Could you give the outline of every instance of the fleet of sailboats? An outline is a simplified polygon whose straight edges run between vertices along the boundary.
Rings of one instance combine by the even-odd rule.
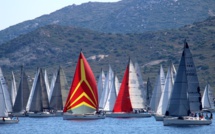
[[[153,89],[149,77],[147,81],[146,86],[144,86],[143,78],[140,70],[141,70],[137,62],[135,64],[129,59],[121,84],[119,81],[110,64],[106,76],[102,69],[97,83],[89,64],[81,51],[80,53],[70,90],[68,90],[66,77],[63,70],[60,66],[57,71],[53,75],[50,86],[46,69],[43,75],[42,68],[38,68],[30,91],[29,89],[28,78],[22,65],[21,68],[21,72],[20,81],[18,89],[16,87],[16,81],[13,71],[12,74],[10,90],[8,90],[6,81],[0,67],[0,123],[17,123],[19,122],[18,118],[13,118],[14,116],[45,117],[50,117],[58,115],[63,116],[63,120],[81,120],[104,119],[105,117],[120,118],[133,118],[150,117],[154,114],[156,121],[163,121],[164,126],[175,125],[208,125],[212,123],[212,120],[208,118],[199,118],[192,116],[197,113],[200,114],[205,111],[210,112],[215,112],[215,104],[213,91],[209,84],[207,84],[202,96],[201,96],[199,83],[194,62],[187,42],[185,41],[181,58],[177,73],[172,62],[169,64],[166,77],[162,66],[161,64]],[[66,99],[65,94],[68,95]]]

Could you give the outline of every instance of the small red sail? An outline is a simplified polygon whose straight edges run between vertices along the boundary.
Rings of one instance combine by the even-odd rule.
[[[133,111],[130,98],[129,91],[129,84],[128,86],[129,80],[128,82],[129,78],[129,64],[128,64],[126,69],[124,75],[121,86],[120,85],[120,89],[114,106],[113,112],[131,112]]]
[[[81,52],[79,56],[78,63],[77,63],[75,72],[72,84],[67,99],[64,109],[64,112],[66,112],[83,106],[88,107],[95,110],[96,112],[98,109],[98,93],[97,89],[96,82],[94,75],[89,65],[82,52]]]

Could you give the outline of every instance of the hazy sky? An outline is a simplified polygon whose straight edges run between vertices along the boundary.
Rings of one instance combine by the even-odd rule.
[[[48,14],[64,7],[70,5],[74,4],[79,5],[79,4],[89,2],[89,1],[94,2],[112,2],[121,1],[119,0],[1,0],[0,9],[0,30],[2,30],[8,27],[19,23],[28,20],[30,20],[45,14]]]

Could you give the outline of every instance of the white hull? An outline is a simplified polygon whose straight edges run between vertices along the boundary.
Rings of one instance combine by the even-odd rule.
[[[163,121],[164,126],[179,125],[209,125],[213,122],[210,120],[204,120],[206,119],[200,120],[199,119],[192,117],[188,117],[184,119],[178,119],[178,117],[173,117],[171,118],[164,118]]]
[[[0,124],[9,124],[18,123],[19,122],[18,118],[8,118],[10,117],[6,118],[3,120],[1,117],[0,122]]]
[[[156,121],[163,121],[164,115],[162,115],[154,114],[154,117]]]
[[[108,113],[107,112],[106,117],[117,118],[138,118],[151,117],[151,114],[147,113]]]
[[[29,112],[28,115],[30,117],[54,117],[56,115],[48,112],[41,112],[35,113]]]
[[[203,109],[203,111],[207,111],[206,112],[208,111],[211,112],[215,112],[215,109]]]
[[[90,120],[101,119],[105,119],[105,115],[98,114],[100,115],[96,114],[76,114],[68,113],[64,113],[63,115],[63,119],[66,120]]]

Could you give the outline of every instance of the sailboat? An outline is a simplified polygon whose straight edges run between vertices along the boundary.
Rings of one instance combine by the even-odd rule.
[[[13,71],[12,72],[12,77],[11,82],[10,93],[12,104],[13,105],[14,105],[17,93],[16,82],[15,77]]]
[[[156,113],[154,117],[155,117],[156,121],[163,121],[163,116],[164,118],[167,109],[167,105],[168,107],[170,97],[174,83],[174,79],[176,71],[175,73],[174,70],[175,72],[172,62],[171,62],[168,68],[167,76],[166,77],[164,90],[162,92],[160,100],[158,106]]]
[[[81,120],[100,119],[104,119],[106,115],[101,114],[97,114],[99,105],[98,102],[98,92],[95,78],[90,66],[87,61],[82,52],[81,52],[77,63],[75,72],[69,93],[67,99],[63,112],[63,119],[66,120]]]
[[[101,73],[100,73],[97,85],[98,91],[98,99],[100,102],[102,94],[102,93],[104,89],[105,79],[105,74],[103,70],[101,68]],[[100,106],[99,105],[99,107],[100,107]]]
[[[215,106],[214,97],[215,99],[213,92],[213,91],[209,83],[205,86],[205,87],[202,98],[201,103],[202,101],[202,107],[204,111],[209,111],[214,112],[215,110]]]
[[[150,107],[153,113],[155,113],[157,110],[161,96],[162,93],[164,89],[165,83],[165,76],[162,65],[160,65],[160,69],[157,76],[154,88],[151,99],[150,103]]]
[[[117,95],[117,91],[115,83],[115,78],[116,78],[114,73],[110,65],[109,64],[109,69],[106,76],[105,80],[105,84],[104,89],[102,93],[102,97],[100,101],[100,105],[99,103],[101,109],[105,112],[107,117],[112,113],[115,101],[116,101]]]
[[[198,79],[195,67],[189,47],[186,41],[185,40],[184,46],[178,70],[176,76],[173,88],[169,102],[169,105],[165,115],[167,116],[163,119],[163,122],[164,126],[175,125],[208,125],[212,123],[212,122],[209,118],[209,120],[203,118],[201,119],[197,119],[196,117],[192,117],[190,116],[191,112],[201,112],[202,108],[201,101],[200,91]]]
[[[116,100],[114,107],[113,112],[111,115],[111,117],[129,118],[130,117],[150,117],[151,115],[149,113],[141,111],[145,108],[145,104],[143,98],[143,93],[140,84],[140,80],[139,82],[138,77],[134,66],[131,60],[129,58],[129,62],[126,68],[122,82],[120,88],[119,93]]]
[[[21,73],[19,86],[17,92],[16,98],[13,106],[13,115],[18,116],[27,116],[26,107],[28,100],[30,92],[30,91],[28,83],[28,79],[23,67],[22,65],[21,68]]]
[[[31,117],[48,117],[55,116],[55,114],[49,112],[50,110],[49,102],[48,97],[47,91],[46,87],[43,73],[41,68],[39,68],[35,76],[35,77],[30,94],[28,101],[27,106],[26,108],[28,112],[28,116]]]
[[[55,114],[58,115],[58,116],[63,114],[63,104],[62,91],[65,90],[66,90],[67,84],[66,80],[62,67],[58,67],[60,68],[58,69],[56,75],[53,76],[53,83],[54,83],[51,87],[50,91],[49,95],[50,93],[49,103],[50,101],[50,107],[53,111],[54,109]]]
[[[1,69],[0,67],[0,124],[8,124],[13,123],[17,123],[20,121],[16,118],[11,118],[9,115],[10,112],[12,112],[12,105],[9,94],[7,84],[6,86],[6,82]]]

